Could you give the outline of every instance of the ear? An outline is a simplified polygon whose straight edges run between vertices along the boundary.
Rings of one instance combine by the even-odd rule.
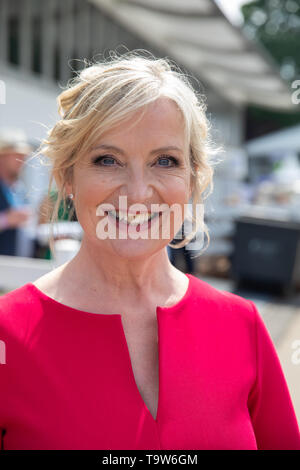
[[[67,170],[67,172],[65,178],[65,189],[66,195],[73,193],[73,168],[71,167],[70,169],[70,166]]]

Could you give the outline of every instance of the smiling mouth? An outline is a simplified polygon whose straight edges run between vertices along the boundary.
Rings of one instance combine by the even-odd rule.
[[[118,211],[113,210],[111,211],[105,211],[105,215],[109,215],[112,218],[118,222],[126,224],[128,226],[137,226],[147,224],[151,224],[151,221],[161,216],[162,212],[145,213],[132,215],[128,214],[123,214]]]

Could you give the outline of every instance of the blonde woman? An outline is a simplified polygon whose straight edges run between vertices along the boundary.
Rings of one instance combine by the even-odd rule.
[[[213,169],[204,104],[185,77],[166,60],[133,53],[87,67],[58,98],[61,118],[51,130],[42,148],[52,163],[52,175],[59,189],[56,206],[71,198],[84,233],[80,250],[73,259],[48,274],[5,295],[0,302],[0,337],[7,353],[0,370],[0,424],[3,449],[300,449],[299,430],[286,382],[272,342],[254,303],[234,294],[220,291],[192,275],[183,273],[170,264],[166,249],[184,222],[185,208],[191,196],[194,206],[203,204],[207,189],[212,188]],[[194,211],[195,230],[176,246],[185,246],[200,227]],[[167,222],[171,228],[167,238],[162,234]]]

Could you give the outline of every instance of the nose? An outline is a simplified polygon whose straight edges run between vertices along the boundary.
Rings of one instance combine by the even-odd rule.
[[[126,195],[128,198],[130,204],[147,202],[151,201],[154,192],[153,185],[153,181],[148,171],[143,167],[136,167],[129,170],[126,179],[126,183],[121,187],[120,195]]]

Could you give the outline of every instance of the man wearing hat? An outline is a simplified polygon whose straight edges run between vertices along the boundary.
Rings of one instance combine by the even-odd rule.
[[[0,255],[11,255],[9,256],[21,255],[22,236],[20,237],[22,231],[22,227],[27,221],[31,213],[29,209],[25,207],[24,202],[15,189],[18,180],[26,157],[32,150],[26,140],[26,136],[21,129],[2,129],[0,131]]]

